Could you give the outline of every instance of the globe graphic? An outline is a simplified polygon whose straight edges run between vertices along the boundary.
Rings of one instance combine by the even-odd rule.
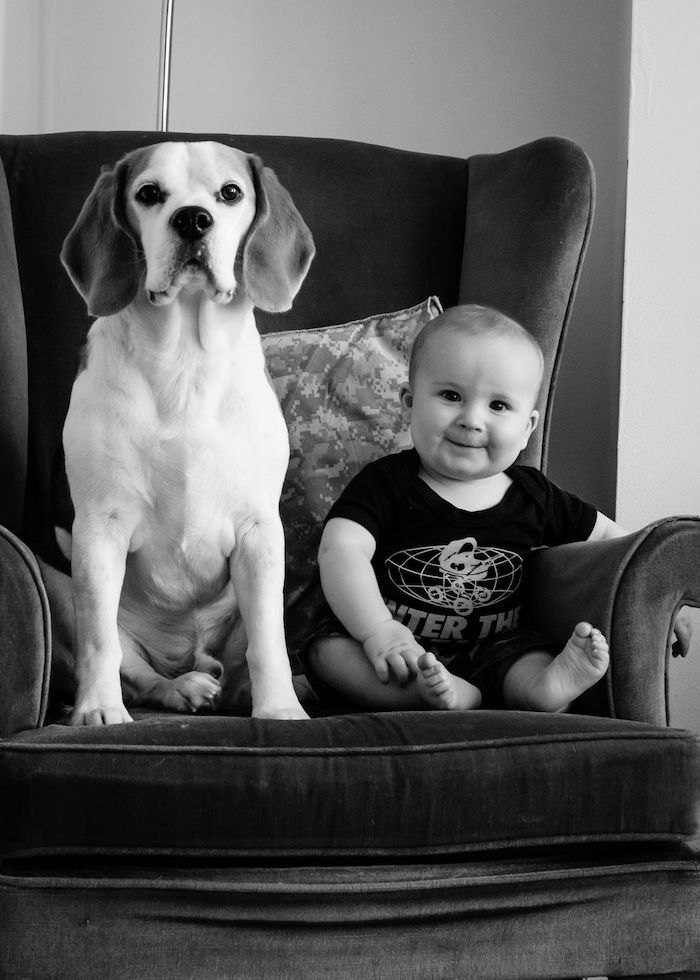
[[[385,566],[389,577],[393,584],[410,597],[437,607],[452,610],[458,614],[469,615],[473,609],[496,604],[507,598],[518,588],[522,574],[522,557],[516,553],[496,548],[480,548],[472,537],[441,546],[428,546],[396,552],[386,559]]]

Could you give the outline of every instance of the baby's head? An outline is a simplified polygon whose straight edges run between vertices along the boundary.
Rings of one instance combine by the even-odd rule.
[[[503,351],[512,351],[512,357],[524,361],[532,368],[533,395],[532,408],[538,399],[544,373],[544,360],[541,347],[532,335],[513,319],[492,308],[474,304],[466,304],[449,308],[422,328],[414,342],[409,361],[409,384],[413,385],[422,354],[431,340],[444,331],[452,331],[467,345],[475,337],[499,339],[512,343],[502,346]]]
[[[541,349],[532,336],[515,321],[495,310],[482,306],[464,305],[451,308],[425,326],[416,339],[410,358],[408,383],[402,386],[400,395],[405,419],[410,425],[412,441],[429,476],[463,481],[490,477],[505,471],[525,447],[539,419],[535,408],[544,372],[544,361]]]

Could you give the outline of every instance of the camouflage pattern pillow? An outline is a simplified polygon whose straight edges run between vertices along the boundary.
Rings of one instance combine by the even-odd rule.
[[[316,569],[316,555],[324,519],[330,507],[352,477],[370,460],[410,445],[402,420],[398,393],[400,385],[406,380],[409,351],[419,330],[442,311],[438,298],[432,297],[416,307],[341,325],[263,335],[262,341],[268,368],[289,429],[291,457],[281,501],[281,512],[286,534],[287,560],[286,600],[288,645],[293,654],[305,640],[322,604]]]

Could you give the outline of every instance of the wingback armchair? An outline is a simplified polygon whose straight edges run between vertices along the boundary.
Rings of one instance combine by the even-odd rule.
[[[693,843],[699,814],[700,753],[695,736],[668,726],[667,677],[672,620],[679,605],[700,601],[700,526],[695,518],[668,519],[612,542],[572,545],[536,553],[528,569],[527,617],[562,643],[578,618],[594,621],[610,639],[613,664],[604,679],[565,715],[513,711],[334,713],[315,703],[310,721],[264,721],[232,716],[186,716],[136,709],[134,724],[78,729],[64,724],[71,693],[71,615],[68,574],[53,543],[52,465],[89,320],[58,259],[61,245],[102,165],[171,134],[99,132],[0,138],[0,732],[0,976],[10,978],[188,978],[273,977],[513,980],[591,976],[700,976],[700,857]],[[252,136],[212,137],[259,154],[288,188],[314,235],[318,255],[290,313],[257,316],[294,450],[281,507],[288,538],[287,625],[292,658],[319,602],[312,561],[320,523],[340,480],[402,436],[394,405],[410,337],[438,308],[460,301],[492,304],[518,319],[541,341],[547,362],[539,426],[525,460],[544,468],[557,371],[593,214],[594,184],[590,161],[574,143],[546,138],[503,153],[455,159],[342,141]]]

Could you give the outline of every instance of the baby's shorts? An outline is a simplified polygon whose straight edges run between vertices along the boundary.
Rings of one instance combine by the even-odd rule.
[[[487,639],[478,641],[470,646],[466,644],[433,644],[426,646],[447,668],[453,675],[462,677],[481,691],[483,708],[504,708],[502,693],[503,681],[510,667],[525,654],[537,650],[556,656],[560,647],[536,631],[521,627],[501,632]],[[349,636],[337,619],[331,614],[319,623],[313,635],[299,655],[305,674],[322,703],[335,707],[347,706],[346,702],[325,682],[318,677],[309,662],[308,651],[313,642],[324,637]]]
[[[545,652],[555,656],[559,651],[559,646],[534,630],[519,627],[514,629],[503,631],[490,638],[476,642],[466,656],[463,649],[455,656],[454,649],[447,654],[437,649],[433,650],[437,658],[447,666],[450,672],[465,679],[478,688],[482,695],[482,708],[503,708],[503,681],[511,666],[524,655],[534,651]]]

